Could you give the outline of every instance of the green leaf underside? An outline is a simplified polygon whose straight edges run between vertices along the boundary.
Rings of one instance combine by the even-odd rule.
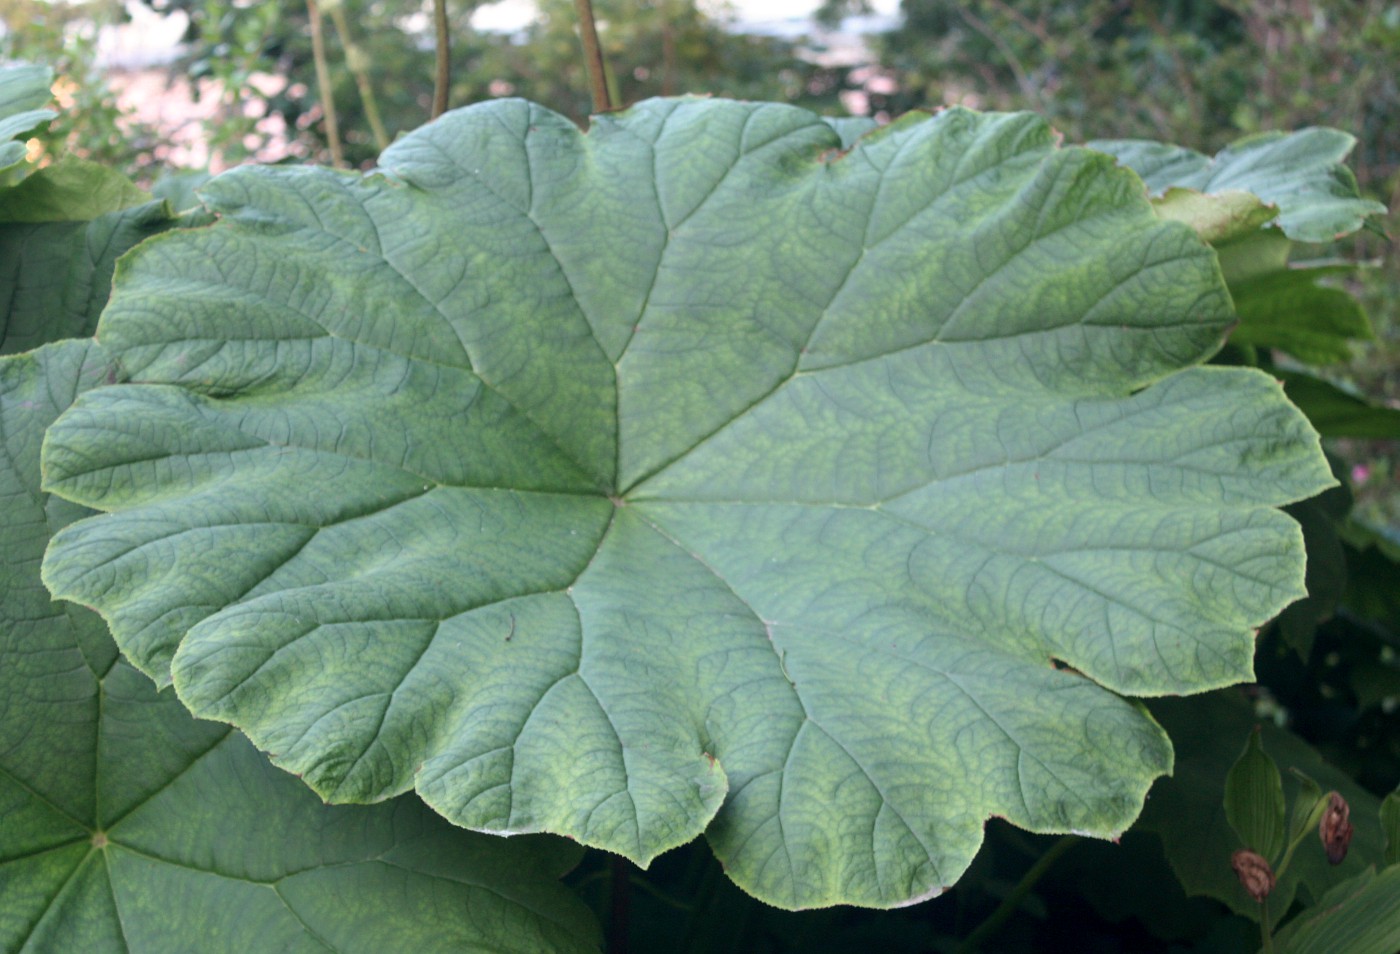
[[[0,510],[7,543],[0,574],[0,813],[0,949],[8,951],[230,951],[595,951],[596,927],[555,879],[578,857],[575,848],[551,839],[502,841],[453,829],[411,797],[371,807],[326,807],[298,781],[274,768],[240,734],[216,723],[196,722],[170,693],[158,694],[148,679],[120,660],[97,614],[51,600],[39,579],[39,563],[50,532],[87,512],[39,492],[39,442],[45,428],[79,391],[102,384],[115,372],[110,359],[89,342],[68,342],[0,361]]]
[[[1382,203],[1360,197],[1355,177],[1343,163],[1355,144],[1355,137],[1334,129],[1315,127],[1288,133],[1264,133],[1237,141],[1212,157],[1182,147],[1144,140],[1107,140],[1090,142],[1088,147],[1114,156],[1139,174],[1153,195],[1161,195],[1173,187],[1215,194],[1232,191],[1249,192],[1280,209],[1275,224],[1292,240],[1325,244],[1361,228],[1368,217],[1386,212]]]
[[[136,665],[174,686],[197,715],[232,722],[331,800],[373,800],[413,788],[453,822],[486,831],[558,831],[641,862],[706,832],[728,873],[749,892],[784,907],[905,904],[951,885],[973,857],[989,814],[1037,831],[1121,832],[1172,758],[1166,737],[1126,694],[1186,693],[1250,678],[1254,628],[1303,591],[1298,528],[1273,508],[1331,483],[1312,431],[1265,375],[1221,368],[1170,374],[1213,353],[1233,318],[1213,255],[1184,226],[1157,222],[1134,177],[1086,150],[1059,149],[1039,119],[953,111],[904,119],[840,153],[837,135],[817,117],[791,107],[672,99],[598,119],[586,138],[556,114],[515,101],[454,112],[385,152],[382,178],[309,169],[236,171],[204,187],[218,227],[154,239],[125,261],[98,335],[138,383],[87,393],[50,432],[44,454],[49,489],[112,514],[70,527],[52,544],[44,575],[56,593],[99,609]]]

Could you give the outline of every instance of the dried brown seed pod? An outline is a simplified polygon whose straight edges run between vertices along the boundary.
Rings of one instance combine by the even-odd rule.
[[[1239,849],[1232,856],[1231,863],[1243,887],[1256,901],[1261,902],[1268,896],[1275,886],[1275,876],[1267,860],[1260,855],[1247,849]]]
[[[1349,821],[1349,805],[1341,795],[1332,791],[1329,795],[1329,802],[1319,824],[1319,834],[1330,863],[1334,865],[1341,863],[1345,858],[1353,832],[1353,827]]]

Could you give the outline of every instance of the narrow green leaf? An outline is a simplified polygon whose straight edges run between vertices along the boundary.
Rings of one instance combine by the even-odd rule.
[[[1279,861],[1285,842],[1285,806],[1280,773],[1276,764],[1262,748],[1258,727],[1249,736],[1244,750],[1225,777],[1224,806],[1227,820],[1244,845],[1274,865]]]
[[[1274,939],[1277,954],[1392,954],[1400,949],[1400,866],[1392,866],[1378,873],[1369,869],[1329,891],[1277,933]]]
[[[1385,846],[1384,863],[1388,866],[1400,864],[1400,790],[1388,794],[1381,804],[1380,818],[1385,837]]]
[[[1290,768],[1290,775],[1299,783],[1293,797],[1288,834],[1288,840],[1292,842],[1305,835],[1308,830],[1315,827],[1317,820],[1315,816],[1317,807],[1324,801],[1325,792],[1310,776],[1296,768]]]

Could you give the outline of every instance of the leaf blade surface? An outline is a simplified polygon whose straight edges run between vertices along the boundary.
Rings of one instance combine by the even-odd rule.
[[[992,813],[1036,831],[1122,832],[1172,757],[1166,737],[1129,695],[1194,692],[1250,677],[1254,627],[1303,592],[1298,528],[1273,509],[1331,482],[1312,431],[1266,376],[1227,368],[1178,372],[1217,349],[1233,317],[1213,254],[1185,226],[1157,221],[1136,179],[1099,155],[1056,148],[1047,126],[1028,116],[914,116],[840,151],[841,139],[819,118],[791,107],[672,99],[601,119],[587,137],[541,108],[509,101],[457,112],[386,151],[382,176],[360,179],[322,170],[237,172],[205,187],[218,227],[150,242],[128,261],[98,335],[138,383],[86,394],[50,433],[44,461],[50,489],[111,514],[64,532],[44,570],[54,591],[98,606],[129,656],[202,715],[235,723],[326,796],[361,802],[416,789],[451,821],[487,831],[558,831],[641,862],[705,832],[741,886],[782,907],[904,904],[950,886],[966,866]]]

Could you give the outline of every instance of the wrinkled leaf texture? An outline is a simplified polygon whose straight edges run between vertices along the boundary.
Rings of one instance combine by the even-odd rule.
[[[1250,679],[1254,628],[1303,593],[1299,529],[1275,508],[1331,484],[1315,435],[1269,377],[1249,370],[1193,367],[1217,350],[1233,318],[1214,254],[1187,227],[1155,219],[1139,178],[1087,149],[1062,149],[1039,118],[954,111],[906,117],[849,148],[820,118],[789,106],[660,99],[596,120],[587,136],[544,108],[503,100],[453,113],[396,143],[367,178],[319,169],[240,169],[203,188],[218,226],[154,239],[123,262],[98,334],[134,382],[89,392],[51,429],[44,448],[47,489],[110,514],[74,525],[54,539],[43,572],[54,593],[98,609],[128,656],[203,717],[231,722],[331,801],[372,801],[414,788],[450,821],[485,832],[555,831],[642,863],[704,832],[732,878],[748,892],[782,907],[906,904],[943,891],[967,868],[991,814],[1033,831],[1117,835],[1136,817],[1149,784],[1173,764],[1168,738],[1132,696],[1193,692]]]
[[[6,543],[0,573],[0,950],[19,952],[346,952],[419,951],[548,952],[596,950],[597,930],[589,914],[555,879],[578,858],[578,849],[554,838],[505,841],[453,829],[411,796],[369,807],[326,807],[298,781],[276,769],[237,732],[219,724],[195,721],[169,692],[158,694],[149,680],[122,661],[99,616],[81,607],[51,601],[39,578],[39,563],[51,531],[88,512],[39,492],[39,445],[44,429],[77,393],[112,379],[117,369],[91,341],[70,341],[0,360],[0,523]]]

